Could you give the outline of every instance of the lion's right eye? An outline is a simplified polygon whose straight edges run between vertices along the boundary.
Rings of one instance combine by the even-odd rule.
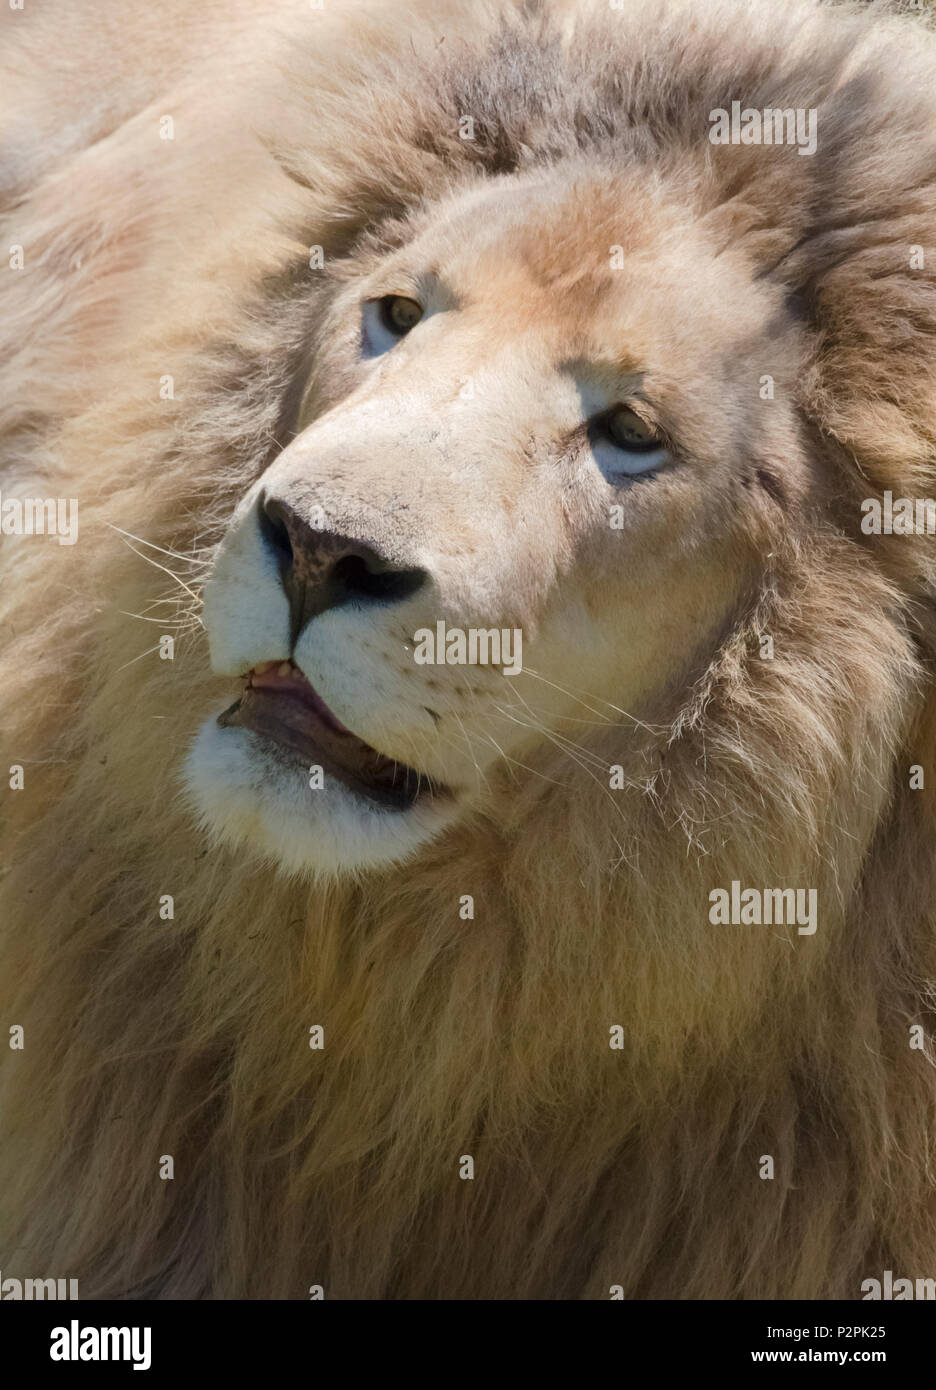
[[[397,336],[405,336],[420,320],[423,313],[422,307],[414,300],[400,295],[389,295],[382,298],[378,303],[381,321],[386,328]]]
[[[423,317],[423,308],[418,302],[406,296],[392,294],[365,303],[363,307],[363,323],[364,345],[369,355],[375,356],[386,352],[411,331]]]

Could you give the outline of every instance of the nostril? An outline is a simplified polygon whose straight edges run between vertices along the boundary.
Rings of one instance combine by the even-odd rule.
[[[401,601],[418,590],[429,578],[427,570],[401,565],[368,540],[315,526],[305,506],[300,509],[284,499],[268,495],[257,510],[259,530],[268,553],[277,559],[281,583],[290,601],[293,641],[309,620],[344,603],[373,604]]]
[[[427,576],[425,571],[420,569],[394,569],[383,566],[373,558],[358,554],[348,554],[337,560],[332,571],[332,579],[337,589],[349,597],[381,601],[396,601],[409,596],[421,587]]]
[[[277,557],[281,565],[290,565],[293,559],[293,547],[288,526],[276,502],[267,502],[259,511],[259,525],[261,534],[268,545]]]

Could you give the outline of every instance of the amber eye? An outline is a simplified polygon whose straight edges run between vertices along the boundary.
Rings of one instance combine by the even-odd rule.
[[[663,442],[660,436],[632,410],[625,406],[618,406],[605,416],[602,423],[606,437],[618,448],[629,453],[648,453],[660,448]]]
[[[379,300],[379,315],[381,323],[386,330],[397,337],[405,336],[419,322],[423,315],[422,306],[413,299],[398,295],[387,295]]]

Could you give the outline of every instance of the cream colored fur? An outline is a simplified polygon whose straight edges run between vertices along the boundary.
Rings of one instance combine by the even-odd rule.
[[[587,3],[524,18],[510,5],[286,7],[210,5],[172,40],[138,16],[125,40],[69,35],[40,10],[6,50],[20,77],[6,116],[3,244],[24,246],[25,269],[1,273],[3,492],[79,497],[79,544],[2,536],[3,766],[23,765],[25,789],[5,792],[0,1024],[25,1028],[25,1048],[3,1057],[0,1268],[78,1278],[83,1296],[304,1297],[315,1283],[330,1297],[587,1297],[858,1297],[864,1277],[936,1274],[932,977],[936,622],[932,537],[862,537],[861,498],[936,492],[936,251],[911,271],[908,249],[931,238],[936,202],[934,38],[921,20],[816,4],[636,3],[620,12]],[[296,467],[314,446],[321,486],[366,508],[401,491],[422,528],[445,614],[523,623],[531,662],[509,708],[506,677],[468,700],[452,673],[442,710],[469,722],[460,750],[420,732],[385,651],[353,668],[359,633],[339,628],[305,662],[355,731],[459,785],[457,813],[373,861],[310,865],[301,839],[276,861],[276,826],[224,825],[223,785],[205,835],[192,815],[192,741],[231,696],[233,667],[268,654],[237,647],[213,674],[199,613],[204,581],[236,508],[268,467]],[[640,369],[683,446],[685,468],[618,493],[582,456],[576,471],[552,442],[575,423],[567,357],[615,349],[595,390]],[[366,379],[349,354],[352,290],[421,238],[460,276],[467,316]],[[707,112],[731,99],[819,108],[818,155],[710,146]],[[732,883],[818,889],[818,932],[710,924],[709,892]],[[283,403],[298,380],[311,383],[294,431],[284,429]],[[612,495],[628,502],[624,534],[604,524]],[[457,135],[466,103],[479,124],[473,149]],[[150,651],[164,630],[177,636],[173,662]],[[608,282],[608,250],[627,248],[620,281]],[[478,388],[460,416],[456,380],[468,374]],[[325,248],[327,276],[308,271],[309,246]],[[777,382],[769,411],[757,392],[763,372]],[[362,676],[390,682],[379,707]],[[145,560],[176,570],[191,594]]]

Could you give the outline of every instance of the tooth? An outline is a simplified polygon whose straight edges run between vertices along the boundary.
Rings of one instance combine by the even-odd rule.
[[[281,677],[284,677],[292,673],[292,663],[289,661],[285,661],[279,666],[277,674]]]

